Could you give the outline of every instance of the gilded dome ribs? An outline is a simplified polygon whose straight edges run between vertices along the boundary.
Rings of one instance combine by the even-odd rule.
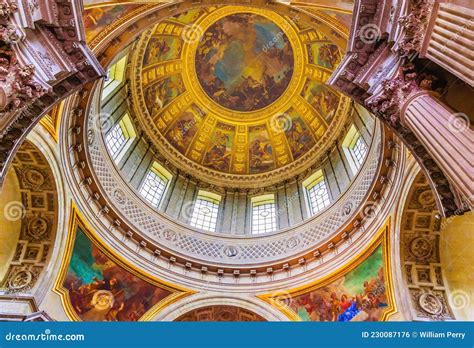
[[[145,89],[152,87],[153,85],[170,76],[181,73],[182,68],[182,64],[180,60],[174,60],[167,62],[160,62],[156,64],[146,67],[142,72],[142,78],[143,84]]]
[[[333,37],[310,21],[303,20],[304,16],[293,22],[293,14],[280,14],[266,8],[242,6],[218,6],[211,10],[197,9],[165,19],[143,34],[132,53],[131,66],[132,93],[137,100],[132,114],[138,121],[146,135],[162,154],[176,166],[198,177],[204,175],[203,180],[217,184],[242,179],[250,185],[260,185],[263,178],[276,182],[289,174],[284,168],[289,165],[295,173],[304,170],[320,158],[340,134],[348,116],[345,103],[338,103],[342,95],[327,88],[325,83],[340,59],[339,46],[332,41]]]

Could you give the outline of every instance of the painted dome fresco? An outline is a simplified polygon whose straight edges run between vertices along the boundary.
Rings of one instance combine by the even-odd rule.
[[[339,47],[318,30],[317,26],[264,9],[235,6],[199,8],[163,20],[140,37],[132,58],[132,90],[135,114],[143,131],[172,164],[211,182],[228,183],[237,181],[241,185],[261,184],[262,179],[277,182],[306,169],[328,150],[341,133],[350,106],[348,99],[324,84],[341,58]]]
[[[199,43],[195,58],[197,76],[202,87],[208,96],[220,105],[234,111],[255,111],[263,108],[271,104],[279,98],[287,88],[292,76],[293,68],[293,52],[288,39],[284,32],[273,22],[264,17],[249,13],[237,13],[222,18],[213,24],[207,29]]]

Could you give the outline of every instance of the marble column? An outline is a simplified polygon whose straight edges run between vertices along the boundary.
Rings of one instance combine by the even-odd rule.
[[[466,115],[452,111],[432,94],[426,91],[417,91],[408,96],[401,107],[400,120],[403,125],[411,130],[424,145],[432,157],[457,188],[469,202],[472,208],[474,200],[474,132]]]
[[[437,2],[434,7],[420,52],[420,57],[426,57],[440,66],[449,71],[473,87],[474,84],[474,4],[469,9],[466,4],[461,4]]]

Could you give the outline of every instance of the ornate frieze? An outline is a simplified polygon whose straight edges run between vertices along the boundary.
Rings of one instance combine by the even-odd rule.
[[[381,90],[376,94],[366,99],[365,104],[372,112],[390,123],[393,127],[397,128],[401,127],[400,118],[401,111],[405,103],[412,94],[424,90],[432,90],[433,86],[433,82],[437,80],[436,76],[426,73],[418,73],[414,63],[407,63],[398,67],[398,71],[393,78],[381,81]]]
[[[27,103],[40,97],[45,93],[45,89],[39,84],[33,81],[35,66],[31,64],[27,65],[22,65],[18,60],[13,50],[3,50],[0,50],[1,57],[0,62],[0,117],[12,111],[22,110],[27,104]]]
[[[82,25],[82,2],[78,0],[64,2],[51,0],[32,2],[21,2],[2,0],[0,6],[0,183],[3,181],[8,163],[12,160],[15,151],[26,136],[27,130],[31,128],[49,108],[59,100],[79,89],[86,83],[103,75],[104,71],[86,45]]]
[[[0,16],[4,18],[9,16],[13,14],[18,9],[16,0],[1,0],[0,3]]]
[[[397,43],[398,52],[403,56],[407,56],[415,52],[419,52],[422,46],[430,15],[433,9],[434,1],[432,0],[411,0],[409,7],[409,12],[405,15],[398,17],[398,24],[402,27],[403,36]]]

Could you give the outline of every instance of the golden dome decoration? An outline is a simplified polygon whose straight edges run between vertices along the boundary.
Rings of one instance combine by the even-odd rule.
[[[324,85],[341,58],[340,49],[311,25],[263,8],[240,6],[223,6],[219,7],[193,9],[162,21],[143,35],[135,47],[132,59],[131,80],[134,110],[140,125],[157,147],[172,164],[208,182],[223,185],[245,187],[272,184],[293,176],[308,168],[330,148],[341,133],[350,106],[348,98]]]

